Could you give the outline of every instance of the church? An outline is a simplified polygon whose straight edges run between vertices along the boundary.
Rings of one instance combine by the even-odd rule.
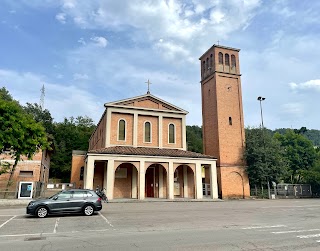
[[[170,199],[186,198],[191,199],[244,198],[249,197],[249,184],[242,156],[244,145],[244,131],[238,49],[218,45],[214,45],[200,57],[201,65],[201,81],[204,154],[187,151],[186,130],[186,116],[188,112],[153,95],[149,91],[143,95],[104,104],[105,109],[89,141],[89,147],[87,152],[73,150],[72,161],[71,182],[82,188],[93,189],[99,186],[106,189],[106,194],[109,200],[120,198],[128,198],[142,200],[147,198]]]

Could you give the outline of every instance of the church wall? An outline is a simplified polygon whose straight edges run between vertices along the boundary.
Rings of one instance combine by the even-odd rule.
[[[159,145],[159,121],[158,117],[151,116],[147,116],[139,115],[138,118],[138,146],[158,147]],[[147,121],[151,123],[151,141],[150,143],[144,142],[144,123],[147,122]]]
[[[80,180],[80,172],[82,165],[84,168],[85,162],[85,158],[87,156],[83,153],[84,154],[74,154],[73,152],[72,156],[72,160],[71,175],[70,181],[71,183],[75,183],[75,187],[78,188],[80,187],[83,188],[83,180]]]
[[[241,166],[238,167],[220,167],[221,179],[221,181],[222,199],[231,198],[242,198],[244,195],[245,199],[250,197],[250,193],[249,180],[245,170],[245,167]]]
[[[110,141],[111,145],[121,145],[132,146],[133,144],[133,114],[119,113],[112,113],[111,116],[111,137]],[[124,141],[118,140],[118,124],[120,119],[124,119],[126,122],[126,140]]]
[[[162,126],[163,126],[162,139],[162,145],[163,147],[174,148],[182,148],[182,119],[178,118],[173,118],[163,117],[163,121]],[[169,124],[171,124],[172,122],[175,126],[175,134],[176,138],[175,143],[169,143]]]
[[[134,104],[135,107],[140,107],[154,109],[159,109],[159,103],[154,102],[150,100],[138,100],[140,101],[135,101]]]
[[[215,79],[211,78],[209,81],[205,81],[202,85],[202,115],[204,119],[203,122],[203,130],[204,148],[204,152],[209,155],[217,157],[219,156],[219,146],[218,123],[218,114],[216,94],[216,88]],[[219,165],[219,158],[217,162]]]
[[[106,139],[106,127],[107,113],[104,113],[95,130],[89,141],[89,150],[91,150],[103,148],[105,147]]]
[[[127,164],[123,164],[119,167],[124,168],[128,169],[127,170],[127,174],[126,178],[117,178],[117,174],[115,174],[114,191],[114,198],[131,198],[132,196],[131,191],[132,193],[132,172],[134,167],[131,166],[131,164],[125,165]]]
[[[240,106],[239,93],[239,79],[226,76],[222,74],[218,74],[216,81],[220,84],[217,88],[217,105],[219,110],[218,117],[219,138],[221,139],[219,142],[219,149],[220,153],[219,164],[221,165],[230,164],[235,165],[239,165],[243,164],[244,134],[243,126],[242,121],[243,120],[242,113],[242,106]],[[232,121],[232,125],[228,122],[230,117]]]

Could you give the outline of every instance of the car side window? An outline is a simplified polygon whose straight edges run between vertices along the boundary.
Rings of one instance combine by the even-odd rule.
[[[92,197],[94,195],[89,191],[85,191],[85,197]]]
[[[63,191],[65,192],[62,192],[59,194],[57,199],[60,200],[70,199],[72,196],[72,192],[67,191]]]
[[[86,197],[86,196],[85,192],[81,191],[74,191],[73,198],[76,199],[81,199],[85,197]]]

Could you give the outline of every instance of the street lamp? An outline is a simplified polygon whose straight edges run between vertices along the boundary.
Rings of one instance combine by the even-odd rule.
[[[264,127],[263,120],[262,105],[262,101],[266,100],[265,99],[264,97],[260,96],[256,99],[260,102],[261,119],[261,125],[263,129]]]
[[[264,131],[263,117],[262,106],[262,101],[266,100],[265,99],[264,97],[260,96],[256,99],[260,102],[261,120],[261,126],[263,141],[263,146],[265,151],[265,146]],[[267,181],[268,193],[268,197],[270,200],[271,196],[270,187],[269,181],[269,177],[267,177]]]

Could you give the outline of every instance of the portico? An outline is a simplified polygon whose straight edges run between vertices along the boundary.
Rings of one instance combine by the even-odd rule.
[[[206,155],[194,157],[184,158],[165,156],[140,156],[99,153],[88,152],[84,170],[84,188],[93,189],[97,186],[105,188],[107,197],[111,200],[117,198],[129,198],[143,200],[146,198],[172,199],[179,198],[203,199],[203,190],[202,165],[209,167],[210,177],[210,192],[212,200],[218,198],[218,194],[216,166],[216,159],[208,159]],[[105,152],[115,149],[105,148]],[[103,172],[98,171],[99,168],[103,168]],[[191,152],[183,151],[185,153],[196,154]],[[127,147],[121,150],[127,150]],[[144,150],[143,148],[138,150]]]

